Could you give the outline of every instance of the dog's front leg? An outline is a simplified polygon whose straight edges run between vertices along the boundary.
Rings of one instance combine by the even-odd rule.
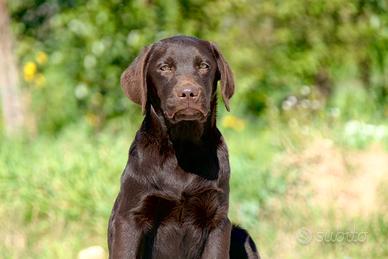
[[[143,233],[136,225],[132,216],[125,216],[117,215],[112,219],[112,223],[110,231],[112,236],[111,239],[109,258],[112,259],[136,259],[141,258],[141,249],[140,249]]]
[[[230,221],[227,217],[219,226],[211,231],[207,240],[204,251],[201,258],[204,259],[225,259],[229,258],[230,240],[232,226]]]

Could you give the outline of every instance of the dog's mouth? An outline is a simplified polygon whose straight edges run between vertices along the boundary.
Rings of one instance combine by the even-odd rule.
[[[173,122],[173,123],[177,123],[183,121],[196,121],[203,122],[206,120],[207,114],[201,110],[193,107],[186,107],[188,108],[181,109],[171,113],[165,112],[165,113],[169,120]]]

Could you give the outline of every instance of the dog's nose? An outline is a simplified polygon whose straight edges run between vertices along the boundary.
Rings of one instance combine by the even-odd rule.
[[[177,96],[181,99],[196,99],[198,97],[199,93],[199,89],[195,87],[187,86],[189,87],[183,87],[177,91]]]

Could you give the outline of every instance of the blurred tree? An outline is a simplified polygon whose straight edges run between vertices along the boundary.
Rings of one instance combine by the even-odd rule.
[[[70,122],[83,118],[96,128],[103,126],[108,119],[119,116],[130,109],[137,109],[129,103],[119,89],[120,74],[143,47],[159,39],[176,34],[186,34],[208,39],[217,43],[232,66],[239,89],[233,101],[242,104],[237,108],[259,116],[270,105],[279,105],[287,95],[298,95],[306,86],[328,98],[337,91],[340,81],[359,78],[370,92],[370,96],[378,96],[377,103],[382,106],[386,101],[388,38],[386,28],[388,24],[386,0],[331,0],[289,0],[285,1],[269,0],[262,1],[248,0],[213,1],[195,0],[135,0],[126,2],[115,0],[93,0],[85,2],[74,0],[14,0],[9,2],[12,11],[13,27],[19,40],[18,53],[24,66],[33,62],[37,67],[36,74],[24,83],[32,93],[34,113],[39,114],[39,125],[46,130],[57,131]],[[47,54],[47,64],[39,63],[36,58]]]
[[[44,115],[39,118],[39,126],[47,130],[56,131],[76,118],[83,118],[96,128],[102,127],[107,119],[118,116],[127,111],[129,102],[119,89],[119,80],[121,72],[125,69],[143,47],[159,39],[180,33],[198,36],[202,36],[216,26],[202,9],[208,6],[207,1],[157,1],[153,2],[145,1],[131,1],[127,3],[114,0],[96,0],[81,4],[76,1],[49,1],[33,0],[21,1],[12,1],[13,17],[15,21],[15,28],[23,43],[19,50],[23,63],[33,62],[38,53],[43,51],[48,54],[48,66],[40,65],[36,74],[44,76],[47,80],[45,88],[37,86],[35,77],[25,82],[34,96],[34,108],[36,113]],[[136,109],[134,105],[129,107]]]
[[[6,134],[10,136],[21,133],[25,125],[25,118],[23,101],[21,97],[21,91],[19,87],[18,72],[16,62],[16,57],[14,56],[13,39],[10,28],[9,17],[6,5],[5,0],[0,0],[0,74],[0,92],[2,100],[2,108],[5,127]]]
[[[315,86],[323,96],[329,97],[335,92],[339,81],[346,79],[362,77],[364,84],[385,85],[388,53],[388,37],[386,30],[388,23],[388,9],[387,2],[383,0],[366,1],[362,0],[339,0],[329,1],[321,0],[313,1],[309,0],[267,1],[246,1],[234,0],[227,3],[219,1],[215,1],[214,16],[221,20],[222,38],[217,33],[212,36],[221,39],[223,46],[231,46],[226,51],[232,51],[232,59],[239,82],[243,89],[242,96],[250,111],[257,114],[262,112],[268,98],[277,103],[284,99],[284,95],[297,94],[305,85]],[[378,105],[383,105],[386,101],[384,96]],[[371,88],[370,98],[376,90]],[[216,14],[222,9],[222,16]],[[359,65],[359,70],[355,69]],[[371,82],[374,77],[375,81]]]

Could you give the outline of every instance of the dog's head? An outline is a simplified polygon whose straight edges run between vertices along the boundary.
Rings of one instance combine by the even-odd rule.
[[[170,122],[175,123],[182,121],[204,121],[208,118],[211,108],[212,101],[216,98],[217,81],[221,80],[221,93],[227,110],[229,111],[229,101],[234,92],[234,82],[232,73],[229,66],[216,46],[209,42],[186,36],[177,36],[162,40],[143,49],[143,51],[123,73],[121,77],[121,85],[126,95],[134,102],[141,105],[144,112],[151,105],[155,108],[161,110]]]

